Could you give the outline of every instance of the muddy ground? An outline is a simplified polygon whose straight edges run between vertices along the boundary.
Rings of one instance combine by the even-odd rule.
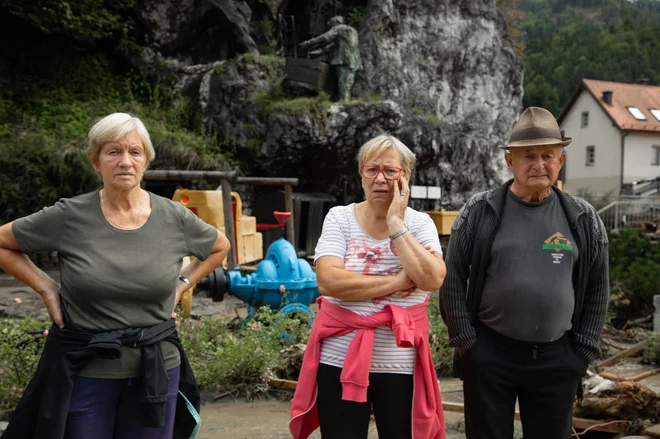
[[[269,439],[290,438],[288,431],[288,420],[289,402],[276,400],[249,402],[242,400],[235,401],[230,398],[224,398],[218,401],[213,401],[213,395],[204,394],[205,403],[201,409],[202,427],[198,439]],[[46,318],[46,312],[39,296],[28,288],[23,286],[4,274],[0,274],[0,317],[32,317],[42,319]],[[228,318],[247,315],[244,303],[234,297],[228,297],[222,302],[213,302],[209,299],[197,296],[193,300],[193,315],[221,315]],[[464,439],[462,414],[446,413],[448,439]],[[457,380],[445,380],[442,384],[443,399],[447,401],[462,402],[461,382]],[[371,422],[369,439],[378,438],[375,424]],[[317,430],[310,438],[319,439],[320,435]],[[57,272],[51,272],[52,277],[57,278]]]
[[[235,401],[230,398],[224,398],[218,401],[214,401],[213,395],[205,395],[205,403],[201,409],[202,427],[198,439],[214,439],[218,438],[235,439],[284,439],[290,437],[287,426],[289,405],[287,401],[276,400],[248,402],[243,400]],[[4,274],[0,274],[0,317],[23,317],[30,316],[42,319],[46,316],[45,309],[38,295]],[[228,297],[222,302],[214,303],[209,299],[196,296],[193,302],[193,315],[220,315],[229,318],[246,316],[246,309],[243,302],[233,297]],[[441,381],[442,400],[450,402],[462,402],[462,386],[459,380],[445,379]],[[464,439],[462,414],[445,412],[448,439]],[[623,376],[634,376],[650,368],[648,366],[633,363],[624,363],[608,371]],[[660,375],[645,379],[641,382],[656,392],[660,392]],[[369,439],[377,438],[376,425],[371,423]],[[516,422],[516,438],[522,438],[520,423]],[[319,439],[321,435],[317,432],[310,438]],[[611,435],[603,435],[602,438],[611,438]],[[57,277],[57,273],[52,272],[53,277]]]

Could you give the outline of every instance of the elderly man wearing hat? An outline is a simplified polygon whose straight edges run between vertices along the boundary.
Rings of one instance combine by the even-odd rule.
[[[446,261],[447,274],[440,292],[442,313],[449,330],[450,345],[454,347],[454,374],[464,380],[465,425],[468,439],[512,439],[516,398],[519,404],[524,437],[535,439],[562,439],[571,437],[573,401],[589,363],[600,356],[599,340],[606,314],[609,296],[607,235],[603,225],[592,206],[582,199],[565,194],[554,185],[566,157],[563,149],[572,142],[559,128],[552,114],[545,109],[532,107],[525,110],[514,127],[509,143],[505,147],[505,161],[514,178],[494,190],[473,195],[461,210],[453,225]]]

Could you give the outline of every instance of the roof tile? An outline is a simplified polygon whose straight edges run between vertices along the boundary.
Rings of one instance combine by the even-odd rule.
[[[660,87],[640,84],[631,84],[584,79],[583,81],[585,85],[597,100],[601,106],[610,116],[615,122],[621,130],[660,132],[660,122],[650,111],[650,109],[660,109]],[[644,121],[638,120],[627,110],[630,106],[638,108],[648,120]],[[608,105],[603,99],[603,92],[612,91],[612,105]]]

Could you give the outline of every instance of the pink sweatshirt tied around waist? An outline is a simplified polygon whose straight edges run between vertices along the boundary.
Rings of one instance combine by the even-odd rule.
[[[340,379],[343,387],[342,399],[357,402],[366,402],[369,383],[369,372],[373,348],[375,327],[384,326],[391,328],[394,333],[397,345],[402,348],[416,347],[417,353],[414,368],[413,414],[412,419],[413,439],[445,439],[445,425],[440,392],[428,340],[429,324],[427,314],[429,298],[423,303],[406,308],[389,304],[382,310],[374,315],[362,316],[325,300],[321,296],[317,301],[319,309],[307,346],[298,383],[291,407],[290,431],[294,439],[306,439],[319,425],[316,400],[317,396],[316,378],[320,360],[321,341],[326,338],[341,336],[358,330],[348,349]]]

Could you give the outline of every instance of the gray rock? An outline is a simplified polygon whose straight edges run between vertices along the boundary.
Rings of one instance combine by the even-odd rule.
[[[397,136],[418,155],[418,164],[414,178],[414,184],[442,186],[444,207],[457,208],[471,193],[499,184],[505,177],[504,161],[498,146],[505,142],[521,109],[522,95],[522,65],[506,35],[506,24],[492,1],[480,0],[456,2],[429,0],[372,0],[367,7],[360,32],[360,46],[364,69],[358,73],[354,94],[358,100],[337,104],[313,98],[288,99],[281,91],[285,63],[275,57],[247,54],[228,59],[193,56],[199,43],[187,41],[181,23],[195,25],[211,6],[238,21],[250,19],[246,10],[238,8],[232,13],[225,11],[220,0],[209,1],[191,11],[186,9],[189,0],[182,0],[175,9],[171,4],[166,10],[185,10],[189,18],[164,20],[171,14],[153,6],[146,15],[159,24],[151,51],[145,51],[146,64],[164,67],[175,90],[189,97],[200,110],[207,126],[215,132],[222,149],[232,151],[244,174],[266,176],[295,176],[301,180],[298,190],[328,192],[336,196],[339,202],[351,202],[363,198],[354,157],[360,145],[377,134],[387,132]],[[235,39],[226,43],[234,48],[226,53],[245,51],[245,43],[239,43],[233,30]],[[176,44],[186,52],[169,55],[165,48]],[[413,207],[426,209],[441,206],[414,201]],[[201,59],[205,62],[191,65],[191,60]],[[161,7],[167,0],[158,0]]]
[[[144,2],[143,7],[139,8],[139,14],[136,18],[138,31],[148,47],[169,58],[175,58],[187,64],[207,63],[230,58],[242,53],[250,52],[257,53],[257,46],[249,33],[252,11],[245,1],[227,0],[157,0],[152,2]]]
[[[506,23],[495,7],[494,1],[480,0],[455,2],[431,0],[374,0],[369,3],[360,33],[361,51],[364,69],[358,76],[354,90],[358,95],[375,94],[394,99],[405,107],[419,109],[437,116],[447,161],[472,176],[469,190],[493,185],[504,177],[503,161],[496,147],[505,141],[521,109],[523,89],[523,66],[506,35]],[[451,192],[462,189],[457,186],[450,188]]]

